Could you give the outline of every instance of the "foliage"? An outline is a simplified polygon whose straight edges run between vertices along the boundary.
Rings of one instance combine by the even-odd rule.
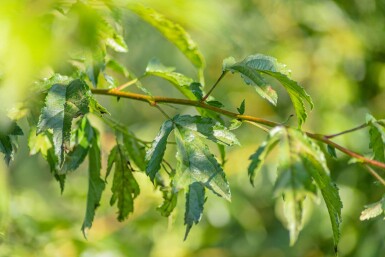
[[[110,206],[117,205],[117,221],[123,221],[134,212],[136,201],[142,188],[138,178],[145,173],[156,191],[162,192],[163,202],[157,209],[162,216],[168,217],[177,209],[181,191],[185,196],[184,222],[186,226],[185,241],[193,225],[199,223],[203,215],[208,192],[230,201],[232,193],[225,166],[227,147],[240,146],[242,141],[235,135],[243,122],[248,122],[268,132],[268,136],[250,157],[248,173],[251,184],[255,186],[256,177],[268,163],[269,156],[278,151],[277,174],[273,189],[274,196],[283,199],[285,225],[289,231],[291,245],[295,244],[304,225],[305,202],[310,199],[317,203],[321,197],[329,215],[336,254],[340,239],[342,202],[339,190],[331,174],[333,170],[324,152],[337,159],[336,149],[341,151],[369,170],[380,183],[385,183],[374,168],[384,168],[385,122],[367,114],[366,123],[356,128],[332,135],[313,134],[302,129],[308,117],[305,102],[312,109],[315,103],[302,86],[290,77],[290,71],[273,57],[262,54],[253,54],[238,62],[232,56],[223,60],[221,76],[206,93],[204,75],[205,61],[202,53],[185,29],[154,10],[137,4],[124,6],[97,1],[97,6],[80,3],[57,3],[51,11],[59,11],[61,16],[69,18],[76,14],[88,14],[79,20],[79,31],[74,32],[77,49],[66,53],[68,58],[65,68],[52,64],[53,74],[34,83],[30,90],[32,97],[23,101],[24,114],[19,117],[3,118],[8,125],[0,132],[0,149],[8,166],[17,151],[17,138],[24,135],[20,127],[26,115],[29,128],[28,144],[31,155],[40,153],[48,163],[52,174],[59,183],[63,193],[67,176],[78,169],[88,156],[88,189],[84,220],[81,229],[86,237],[86,230],[92,227],[106,187],[111,186]],[[121,28],[124,15],[133,16],[133,12],[140,19],[148,24],[174,45],[194,68],[194,76],[187,75],[163,64],[158,58],[150,59],[140,77],[123,65],[115,53],[129,52]],[[225,105],[212,97],[212,93],[229,72],[239,73],[247,85],[252,85],[259,96],[279,108],[278,93],[284,92],[289,96],[297,118],[297,124],[292,126],[244,114],[255,107],[248,101],[237,102],[236,113],[224,109]],[[143,140],[125,126],[110,117],[109,109],[101,105],[95,95],[104,95],[113,97],[122,103],[121,97],[144,102],[158,109],[165,119],[152,143]],[[368,128],[368,144],[374,158],[365,157],[342,146],[332,139],[340,135]],[[154,96],[151,88],[142,85],[144,78],[151,79],[162,78],[177,89],[185,98]],[[104,129],[112,131],[115,139],[108,157],[106,170],[102,166],[103,141],[99,132],[98,119],[106,125]],[[384,199],[367,206],[360,216],[362,221],[384,214]],[[196,115],[180,113],[170,117],[161,104],[184,105],[196,107]],[[135,84],[142,93],[138,94],[125,89]],[[85,37],[80,33],[84,30],[91,31],[92,37]],[[167,158],[167,151],[176,156],[171,163]],[[220,158],[216,157],[214,147],[218,148]],[[106,184],[111,173],[111,185]],[[275,90],[276,84],[282,85],[280,89]],[[52,20],[61,20],[56,15]],[[123,78],[125,83],[117,83]],[[225,117],[233,119],[229,123]],[[105,171],[105,181],[101,178]]]

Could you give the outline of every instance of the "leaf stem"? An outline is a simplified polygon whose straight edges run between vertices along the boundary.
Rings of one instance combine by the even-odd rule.
[[[113,90],[120,91],[127,87],[132,85],[138,82],[139,80],[139,78],[136,78],[123,84],[115,88],[113,88]]]
[[[183,105],[193,106],[202,108],[207,109],[220,114],[233,118],[246,121],[250,121],[256,123],[268,126],[269,127],[282,126],[279,123],[256,117],[246,115],[242,115],[209,105],[204,102],[184,99],[173,98],[158,96],[150,96],[146,95],[127,92],[118,91],[109,89],[90,89],[95,94],[115,96],[123,98],[127,98],[145,102],[147,102],[151,105],[157,107],[156,103],[169,103]],[[363,156],[340,145],[332,141],[324,135],[307,132],[305,132],[307,136],[313,139],[324,143],[329,145],[350,156],[359,160],[363,163],[380,168],[385,169],[385,163],[370,159]]]
[[[384,186],[385,186],[385,180],[373,169],[369,166],[368,165],[364,165],[364,167],[368,170],[370,174],[374,177]]]
[[[208,92],[202,99],[201,101],[204,102],[205,102],[205,101],[213,91],[219,83],[223,78],[226,75],[227,71],[223,71],[221,75],[217,80],[215,83]]]
[[[364,128],[368,126],[368,125],[369,124],[365,123],[361,125],[351,129],[347,130],[334,134],[328,135],[323,136],[328,139],[332,138],[345,134],[359,130]]]

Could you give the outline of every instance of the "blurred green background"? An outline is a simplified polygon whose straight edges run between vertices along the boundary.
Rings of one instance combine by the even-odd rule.
[[[86,205],[87,181],[86,164],[68,176],[65,192],[61,196],[59,186],[51,177],[48,166],[40,156],[29,156],[26,137],[21,138],[18,154],[9,167],[0,163],[0,256],[80,256],[85,257],[146,256],[159,257],[200,256],[205,257],[224,256],[262,256],[266,257],[299,256],[313,257],[334,255],[331,227],[324,203],[313,204],[308,200],[304,227],[296,244],[289,248],[289,238],[282,212],[282,199],[273,197],[272,190],[275,177],[275,155],[270,155],[269,161],[257,178],[255,188],[249,185],[247,175],[248,159],[265,136],[264,132],[245,124],[236,133],[243,146],[229,149],[225,168],[232,192],[231,204],[209,193],[202,220],[198,226],[194,226],[187,241],[183,242],[183,196],[180,195],[178,208],[170,219],[163,218],[155,209],[161,202],[161,194],[157,192],[144,174],[135,174],[141,185],[141,194],[135,202],[135,213],[122,223],[116,221],[114,208],[109,207],[109,183],[105,192],[92,229],[88,232],[88,240],[84,239],[80,230]],[[223,58],[233,56],[239,60],[251,54],[261,53],[273,56],[292,70],[292,78],[298,81],[313,98],[315,106],[303,129],[328,135],[364,123],[366,112],[384,119],[385,100],[385,0],[324,1],[244,0],[239,1],[165,0],[160,1],[140,1],[182,25],[198,44],[206,59],[206,88],[219,77]],[[0,111],[4,112],[27,96],[28,88],[34,80],[52,74],[52,67],[60,66],[67,59],[67,52],[88,44],[89,28],[77,25],[85,13],[66,19],[53,20],[45,15],[56,4],[74,1],[12,0],[1,0],[0,8]],[[372,257],[385,255],[385,224],[380,218],[363,222],[358,220],[364,205],[379,200],[385,190],[360,166],[347,164],[348,158],[338,152],[338,160],[328,159],[331,175],[338,185],[344,206],[340,246],[340,256]],[[177,49],[162,37],[160,33],[128,11],[124,11],[123,28],[129,50],[128,54],[115,54],[117,58],[136,74],[142,74],[149,60],[153,57],[187,75],[196,76],[193,67]],[[233,110],[246,98],[246,114],[283,122],[294,112],[288,97],[277,85],[279,97],[277,109],[261,98],[250,87],[245,86],[239,76],[228,74],[213,95],[224,104],[226,109]],[[100,100],[109,110],[114,118],[125,124],[141,138],[150,141],[154,138],[163,120],[158,111],[147,104],[124,100],[118,101],[100,96]],[[365,130],[337,138],[336,142],[370,157],[367,132]],[[141,82],[155,95],[182,97],[172,86],[157,78],[146,78]],[[106,157],[113,144],[113,133],[102,126],[99,120],[93,118],[93,123],[101,130],[104,170]],[[177,106],[177,109],[164,107],[170,115],[178,113],[195,113],[193,108]],[[174,146],[169,146],[167,158],[172,159],[175,152]],[[98,8],[98,1],[87,1],[88,6]],[[26,121],[20,122],[26,133]],[[295,126],[295,118],[288,123]],[[93,15],[87,18],[92,23]]]

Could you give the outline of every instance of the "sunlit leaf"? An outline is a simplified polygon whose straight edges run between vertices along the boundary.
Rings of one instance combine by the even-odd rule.
[[[276,59],[272,57],[259,54],[255,55],[249,56],[240,62],[236,62],[233,58],[226,59],[223,64],[223,70],[226,71],[239,72],[242,76],[247,84],[253,84],[260,95],[268,100],[276,106],[277,97],[275,92],[262,76],[262,74],[270,76],[278,80],[287,91],[294,106],[297,116],[299,128],[304,123],[307,117],[304,101],[308,102],[311,108],[313,108],[313,103],[310,97],[300,85],[288,77],[289,71],[285,65],[278,63]]]
[[[360,219],[361,221],[366,220],[368,220],[376,217],[382,214],[384,214],[385,200],[383,197],[381,200],[372,204],[368,205],[366,205],[364,210],[361,212]]]
[[[45,106],[42,110],[37,127],[37,132],[38,134],[49,129],[53,129],[53,140],[55,153],[58,157],[60,167],[64,163],[65,148],[69,147],[72,120],[75,118],[85,114],[89,111],[89,90],[87,85],[81,80],[75,80],[66,85],[56,84],[51,87],[47,95],[45,102]]]
[[[182,115],[174,117],[174,123],[183,128],[189,130],[196,132],[201,136],[210,140],[216,143],[230,146],[235,144],[239,145],[240,144],[236,136],[225,127],[218,122],[210,118],[200,117],[202,116],[196,116]]]
[[[188,190],[186,194],[186,201],[185,220],[184,222],[186,226],[186,230],[184,240],[186,240],[190,230],[192,228],[193,224],[198,224],[202,216],[204,203],[205,203],[205,190],[202,184],[197,182],[193,182],[195,183],[190,184],[188,188]]]
[[[208,148],[196,134],[196,133],[183,127],[177,126],[177,129],[174,130],[175,138],[177,145],[177,155],[176,153],[177,163],[175,180],[175,188],[186,188],[191,184],[195,182],[199,182],[216,194],[230,201],[231,197],[230,189],[224,172],[218,162]]]

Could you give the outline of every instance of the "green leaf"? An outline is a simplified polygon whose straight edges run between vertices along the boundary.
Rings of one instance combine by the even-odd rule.
[[[188,236],[189,232],[192,227],[194,223],[198,224],[202,216],[204,203],[205,203],[205,192],[204,188],[201,183],[195,182],[190,185],[188,190],[186,194],[186,201],[185,220],[184,222],[186,226],[186,230],[184,240],[186,240]]]
[[[110,59],[106,64],[106,68],[109,68],[114,71],[118,73],[123,75],[125,78],[129,77],[129,73],[126,67],[121,64],[115,60],[114,59]]]
[[[215,100],[212,100],[205,102],[210,105],[215,107],[220,108],[224,107],[224,105],[220,102]]]
[[[118,149],[118,147],[116,144],[111,150],[109,155],[108,158],[107,167],[107,171],[105,177],[105,181],[107,181],[107,179],[113,167],[117,153]]]
[[[99,143],[99,132],[92,128],[94,136],[92,139],[91,145],[89,149],[89,170],[88,185],[87,204],[85,216],[81,229],[85,237],[86,237],[85,231],[87,228],[91,228],[94,218],[95,214],[95,210],[97,209],[100,204],[102,193],[105,188],[105,182],[101,179],[100,175],[101,167],[101,155]]]
[[[384,150],[385,136],[385,128],[379,124],[378,124],[376,119],[372,116],[368,114],[367,117],[367,124],[369,125],[369,129],[370,141],[369,147],[373,150],[374,154],[374,159],[381,162],[385,162]]]
[[[189,99],[197,100],[197,98],[193,92],[190,88],[190,84],[194,83],[193,82],[193,79],[187,77],[182,74],[175,72],[173,67],[167,67],[162,64],[158,59],[152,59],[148,64],[146,70],[146,74],[154,76],[160,77],[170,82],[178,90]]]
[[[297,116],[299,128],[304,123],[307,117],[304,101],[308,102],[311,108],[313,108],[313,103],[310,97],[300,85],[288,77],[289,70],[287,70],[285,65],[278,63],[276,59],[272,57],[259,54],[248,57],[242,61],[237,63],[233,58],[226,59],[223,64],[223,70],[226,71],[239,72],[242,76],[247,84],[253,84],[260,95],[270,101],[272,104],[276,105],[277,99],[275,91],[267,83],[263,78],[262,74],[270,76],[278,80],[287,91],[294,106]]]
[[[280,140],[282,135],[281,136],[282,131],[280,127],[275,127],[277,128],[272,129],[269,134],[267,140],[262,143],[254,154],[248,158],[252,161],[251,162],[249,166],[248,171],[250,182],[254,187],[254,181],[256,173],[260,171],[261,168],[264,163],[266,158],[269,153],[277,144]]]
[[[140,145],[138,141],[136,140],[131,132],[127,130],[124,132],[120,130],[116,130],[116,139],[118,144],[120,148],[126,156],[132,160],[140,170],[145,171],[146,169],[145,157],[146,153],[144,148],[145,147]]]
[[[169,135],[174,128],[173,122],[170,120],[166,120],[162,125],[158,134],[152,143],[152,144],[151,148],[147,151],[146,155],[147,165],[146,169],[146,173],[150,178],[153,183],[155,178],[155,177],[158,172],[160,169],[161,164],[166,148],[167,143],[167,139]]]
[[[262,144],[255,154],[251,156],[252,162],[249,168],[249,175],[253,178],[256,170],[260,169],[267,155],[278,142],[280,146],[278,172],[278,177],[275,186],[275,194],[283,194],[285,202],[285,212],[290,232],[290,241],[292,245],[295,242],[302,227],[302,208],[305,197],[309,196],[314,197],[316,194],[316,187],[320,190],[327,207],[331,221],[334,238],[335,246],[337,246],[339,239],[339,226],[341,222],[341,214],[342,204],[339,195],[337,186],[331,181],[324,154],[317,145],[302,132],[298,130],[282,127],[276,127],[270,133],[267,140]]]
[[[75,80],[66,85],[56,84],[52,86],[47,95],[45,102],[45,106],[42,110],[37,127],[37,132],[38,134],[49,129],[53,129],[53,141],[56,155],[58,156],[59,164],[61,167],[64,161],[65,148],[68,148],[70,140],[71,128],[72,120],[77,117],[84,115],[89,111],[89,97],[90,93],[87,85],[81,80]]]
[[[360,219],[362,221],[364,220],[368,220],[376,217],[382,214],[384,214],[384,208],[385,200],[383,197],[381,200],[372,204],[368,205],[365,206],[365,209],[361,212]]]
[[[337,158],[337,156],[335,148],[329,145],[327,145],[327,150],[331,157],[332,156],[333,158]]]
[[[165,188],[162,188],[163,200],[164,200],[161,206],[160,205],[157,209],[161,214],[162,216],[167,217],[170,215],[175,208],[177,203],[178,193],[171,188],[169,187]]]
[[[245,100],[243,100],[239,108],[237,108],[238,112],[242,115],[244,114],[245,110]]]
[[[174,182],[176,188],[185,188],[195,182],[199,182],[216,194],[230,201],[231,195],[229,185],[226,179],[225,174],[217,161],[208,148],[195,133],[195,132],[179,126],[178,125],[174,132],[177,145],[177,155],[176,153],[177,162],[176,173]]]
[[[178,48],[190,61],[199,71],[201,77],[203,77],[203,69],[205,65],[204,57],[203,56],[195,42],[191,39],[190,35],[179,25],[169,20],[165,17],[159,13],[152,9],[143,6],[138,4],[129,5],[129,9],[135,13],[148,23],[158,30],[161,34]]]
[[[99,104],[97,100],[95,99],[93,95],[92,94],[89,98],[89,107],[91,112],[95,112],[100,116],[104,115],[102,114],[106,114],[110,115],[110,114],[106,108]]]
[[[98,84],[98,79],[99,75],[105,68],[105,52],[100,49],[92,52],[92,54],[88,59],[87,57],[86,73],[93,86],[96,87]]]
[[[84,119],[80,120],[78,129],[75,132],[75,145],[73,149],[66,155],[64,163],[60,173],[65,173],[76,170],[79,166],[84,160],[90,148],[95,136],[95,129],[91,125],[87,118],[82,118]]]
[[[43,92],[48,90],[55,84],[69,84],[73,79],[73,78],[56,73],[52,76],[53,77],[43,79],[38,81],[33,84],[31,91],[35,93],[38,92]]]
[[[0,131],[0,152],[4,154],[4,159],[7,165],[9,165],[10,161],[14,159],[14,155],[18,147],[17,140],[17,136],[19,136],[23,135],[23,133],[21,129],[16,123],[16,122],[10,120],[9,123],[10,124],[6,131]]]
[[[199,101],[202,100],[203,96],[202,85],[200,83],[194,82],[192,83],[191,83],[189,87],[192,92]]]
[[[236,136],[225,127],[216,121],[212,119],[199,116],[181,115],[183,116],[177,116],[173,119],[175,124],[188,130],[193,131],[198,133],[198,135],[208,139],[216,143],[230,146],[235,144],[239,145],[240,144]]]
[[[133,175],[133,171],[130,165],[129,166],[129,161],[122,150],[118,145],[114,151],[112,156],[111,153],[108,161],[108,169],[111,169],[113,162],[115,167],[112,188],[111,187],[112,195],[110,201],[110,205],[112,206],[117,202],[118,211],[118,215],[117,220],[122,221],[128,217],[129,213],[134,212],[134,206],[133,202],[135,198],[139,195],[140,191],[139,186]],[[113,160],[111,159],[113,156]]]

